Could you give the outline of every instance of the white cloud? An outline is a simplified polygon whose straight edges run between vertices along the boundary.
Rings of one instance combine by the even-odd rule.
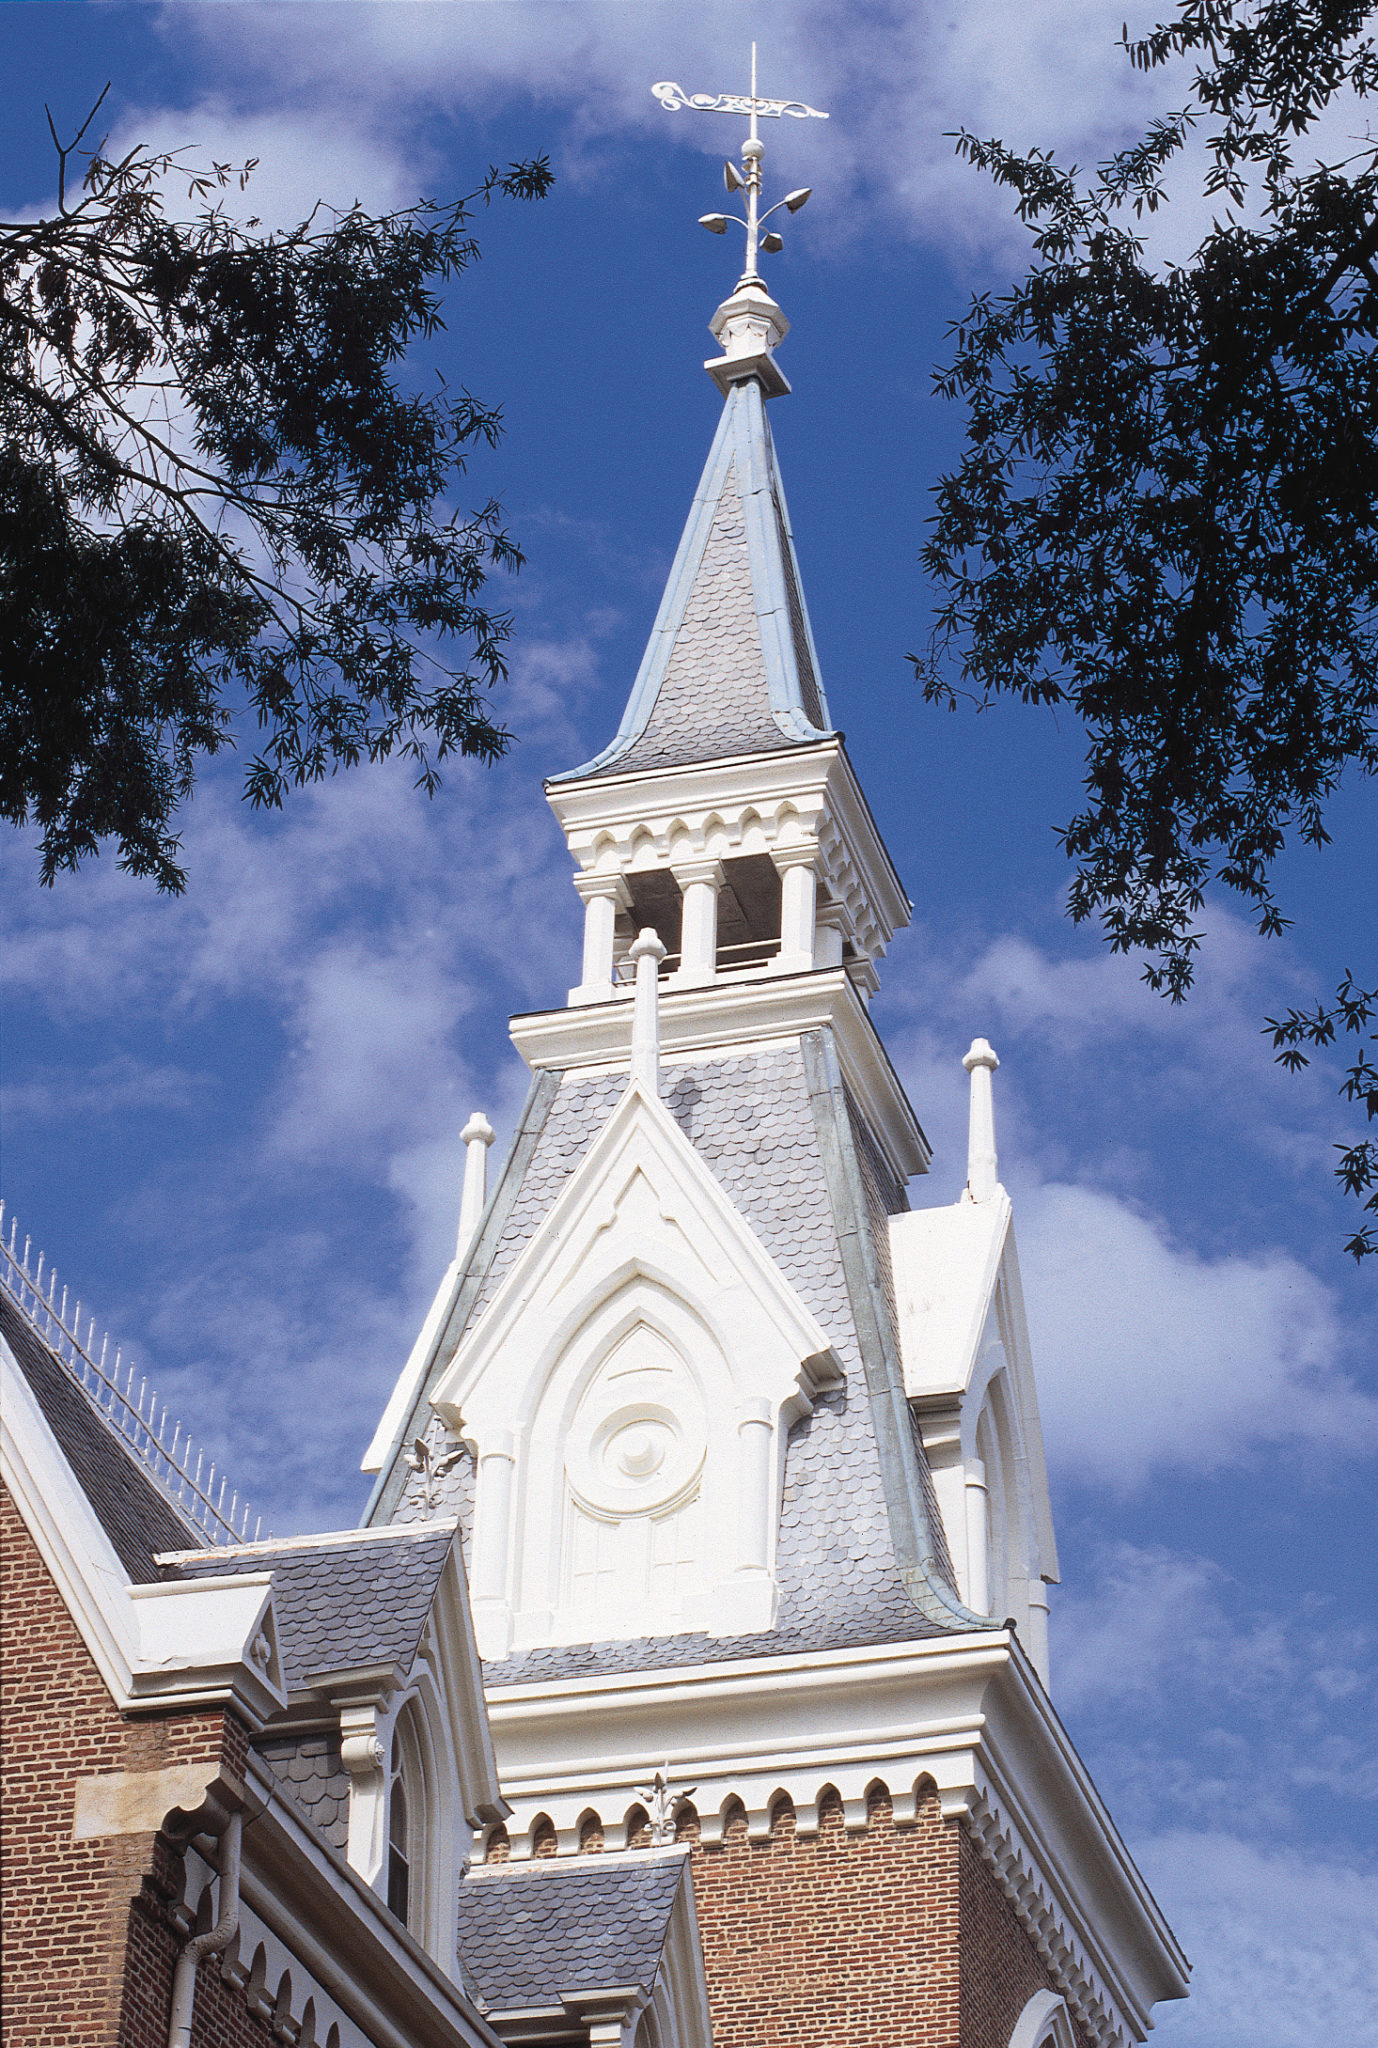
[[[118,156],[141,144],[153,153],[170,152],[191,172],[204,173],[214,161],[239,169],[254,164],[242,190],[237,178],[207,198],[189,198],[187,175],[174,169],[161,180],[169,209],[179,213],[217,204],[234,220],[258,220],[266,230],[288,228],[307,218],[319,204],[343,213],[357,202],[371,212],[391,211],[414,203],[429,180],[435,159],[412,136],[410,149],[400,148],[398,135],[358,117],[345,124],[330,105],[243,108],[223,93],[209,92],[180,108],[151,106],[125,111],[109,147]]]
[[[215,1085],[213,1076],[174,1065],[150,1063],[124,1051],[92,1068],[43,1067],[32,1070],[26,1080],[0,1088],[0,1117],[41,1122],[108,1117],[133,1110],[182,1111],[195,1107]]]
[[[1378,1885],[1371,1870],[1334,1860],[1315,1848],[1265,1848],[1223,1832],[1182,1829],[1142,1844],[1139,1859],[1194,1965],[1191,1996],[1185,2004],[1157,2008],[1155,2037],[1166,2048],[1314,2048],[1317,2042],[1365,2043],[1374,2040],[1375,1987],[1378,1983]]]
[[[772,163],[783,177],[809,172],[825,237],[848,244],[867,215],[960,254],[1025,246],[1007,199],[954,159],[948,132],[960,126],[1022,142],[1056,143],[1088,161],[1136,133],[1169,87],[1135,75],[1113,43],[1121,21],[1096,0],[1055,0],[1033,9],[1015,0],[989,0],[957,12],[931,5],[760,4],[747,29],[735,0],[710,0],[691,11],[667,5],[530,4],[528,0],[442,7],[395,4],[339,8],[206,7],[190,18],[232,76],[271,90],[284,106],[326,94],[365,115],[366,131],[379,136],[389,116],[399,144],[422,106],[483,110],[533,101],[559,109],[567,124],[557,153],[564,176],[597,176],[629,138],[718,156],[737,125],[720,117],[665,113],[648,91],[652,81],[672,76],[689,91],[744,89],[748,32],[761,43],[763,92],[784,91],[829,111],[829,124],[776,122],[770,133]],[[188,15],[178,8],[166,17],[183,34]]]
[[[953,156],[955,130],[1056,151],[1060,161],[1088,169],[1141,135],[1150,119],[1191,101],[1191,68],[1178,63],[1147,75],[1133,71],[1117,42],[1123,20],[1138,34],[1161,16],[1156,0],[1112,11],[1100,0],[980,0],[962,9],[892,0],[864,6],[836,0],[759,0],[745,25],[738,0],[703,0],[694,8],[602,0],[459,0],[445,6],[389,0],[370,5],[248,5],[165,8],[167,33],[203,39],[223,83],[201,106],[220,115],[235,154],[263,153],[268,204],[346,191],[353,176],[378,193],[416,188],[419,112],[551,108],[552,146],[561,177],[581,183],[604,179],[629,145],[721,155],[737,123],[720,116],[665,112],[650,96],[651,82],[672,76],[688,90],[745,90],[748,35],[761,45],[761,91],[790,93],[829,111],[830,121],[770,123],[771,174],[816,187],[809,232],[815,254],[854,249],[858,234],[880,231],[921,242],[980,270],[1022,265],[1029,243],[1009,195]],[[1169,175],[1175,202],[1135,225],[1161,261],[1186,258],[1210,226],[1213,207],[1200,192],[1206,164],[1203,126]],[[1363,108],[1346,100],[1317,124],[1311,153],[1332,162],[1347,155],[1366,127]],[[274,102],[270,113],[242,114],[235,95]]]
[[[1283,1250],[1209,1259],[1175,1242],[1161,1222],[1098,1188],[1052,1184],[1026,1190],[1019,1213],[1022,1260],[1036,1345],[1041,1408],[1051,1456],[1063,1469],[1133,1491],[1158,1471],[1209,1472],[1250,1459],[1266,1444],[1289,1443],[1342,1458],[1378,1448],[1378,1400],[1356,1388],[1342,1369],[1344,1339],[1329,1289]]]
[[[1295,1077],[1276,1067],[1260,1023],[1268,1008],[1315,991],[1296,955],[1222,913],[1208,932],[1197,989],[1176,1008],[1144,988],[1133,965],[1071,931],[1047,946],[999,932],[963,948],[922,933],[916,954],[887,977],[887,1001],[908,1020],[886,1034],[936,1153],[930,1183],[912,1190],[916,1204],[951,1201],[964,1181],[968,1084],[959,1059],[973,1035],[989,1035],[1003,1061],[994,1087],[1001,1173],[1013,1196],[1049,1455],[1064,1474],[1133,1492],[1159,1473],[1222,1471],[1281,1443],[1343,1458],[1378,1449],[1378,1399],[1352,1382],[1364,1348],[1342,1316],[1337,1293],[1297,1253],[1276,1244],[1308,1213],[1298,1203],[1260,1219],[1258,1192],[1297,1187],[1335,1259],[1343,1217],[1327,1206],[1331,1140],[1343,1124],[1325,1066]]]
[[[1161,1544],[1139,1545],[1122,1541],[1101,1543],[1092,1554],[1089,1575],[1057,1598],[1056,1693],[1060,1709],[1074,1717],[1132,1724],[1145,1742],[1152,1728],[1182,1737],[1185,1721],[1230,1723],[1260,1746],[1266,1740],[1290,1752],[1275,1768],[1277,1778],[1311,1785],[1333,1739],[1351,1740],[1345,1779],[1352,1797],[1378,1798],[1378,1728],[1364,1702],[1378,1700],[1378,1637],[1372,1627],[1346,1617],[1327,1595],[1265,1608],[1215,1561]],[[1257,1752],[1248,1770],[1257,1777]]]

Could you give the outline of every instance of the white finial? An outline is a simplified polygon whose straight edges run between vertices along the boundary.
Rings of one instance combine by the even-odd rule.
[[[495,1140],[495,1132],[482,1112],[474,1112],[461,1133],[461,1138],[467,1148],[458,1228],[456,1257],[462,1258],[468,1249],[478,1227],[486,1203],[486,1162],[488,1149]]]
[[[636,972],[632,1037],[631,1072],[653,1095],[659,1092],[659,1035],[658,996],[659,964],[666,956],[667,949],[653,928],[644,928],[628,950]]]
[[[980,1202],[992,1198],[998,1189],[998,1165],[995,1141],[991,1074],[1000,1063],[988,1041],[977,1037],[962,1062],[971,1077],[967,1195],[972,1201]]]

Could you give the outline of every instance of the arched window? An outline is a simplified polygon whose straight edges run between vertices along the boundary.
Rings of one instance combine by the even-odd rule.
[[[410,1925],[412,1882],[411,1876],[414,1859],[405,1769],[400,1755],[395,1754],[389,1801],[389,1833],[387,1883],[387,1902],[389,1910],[405,1925]]]
[[[1020,2014],[1010,2038],[1009,2048],[1077,2048],[1076,2038],[1065,1999],[1046,1989],[1033,1995]]]

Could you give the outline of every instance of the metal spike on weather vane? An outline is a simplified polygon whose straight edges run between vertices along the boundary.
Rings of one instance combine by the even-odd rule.
[[[686,95],[678,84],[666,80],[652,86],[651,91],[667,111],[687,110],[724,112],[748,118],[750,127],[742,149],[741,172],[729,161],[724,168],[728,191],[743,191],[746,216],[712,214],[701,216],[701,224],[716,234],[725,233],[730,220],[739,223],[746,230],[746,263],[739,289],[750,281],[759,281],[758,253],[775,253],[784,245],[777,232],[761,233],[766,221],[782,207],[792,213],[798,211],[810,196],[811,187],[791,192],[764,213],[760,211],[764,149],[758,130],[759,117],[829,118],[827,113],[798,100],[761,98],[757,92],[757,45],[751,44],[751,87],[748,95],[726,93]]]

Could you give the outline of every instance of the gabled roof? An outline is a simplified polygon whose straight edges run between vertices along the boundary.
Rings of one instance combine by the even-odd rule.
[[[0,1330],[61,1451],[132,1583],[155,1583],[161,1576],[155,1560],[159,1552],[184,1548],[200,1539],[198,1530],[177,1512],[175,1505],[5,1288],[0,1290]]]
[[[907,1206],[843,1087],[836,1060],[824,1034],[807,1034],[805,1042],[718,1057],[665,1070],[664,1104],[821,1326],[829,1333],[846,1385],[814,1397],[812,1413],[791,1425],[775,1569],[780,1596],[776,1627],[736,1638],[698,1633],[530,1649],[485,1670],[493,1684],[877,1644],[995,1625],[960,1606],[924,1452],[902,1386],[886,1230],[886,1215]],[[609,1119],[627,1087],[626,1074],[574,1072],[538,1080],[509,1166],[457,1287],[454,1306],[390,1463],[383,1469],[367,1514],[375,1524],[408,1519],[415,1486],[401,1447],[430,1424],[429,1397],[464,1334],[484,1316],[502,1282]],[[447,1504],[467,1516],[472,1495],[467,1461],[446,1480]]]
[[[976,1201],[965,1195],[954,1204],[922,1209],[889,1219],[887,1233],[897,1281],[896,1318],[906,1395],[922,1407],[965,1396],[977,1378],[981,1348],[989,1331],[999,1334],[1008,1356],[1037,1539],[1040,1575],[1055,1584],[1059,1571],[1036,1387],[1009,1196],[999,1185],[992,1196]]]
[[[761,387],[752,377],[731,388],[619,733],[599,756],[551,783],[774,751],[832,736]]]
[[[564,1994],[635,1985],[649,1994],[655,1983],[676,1898],[683,1883],[687,1856],[642,1851],[629,1858],[586,1855],[575,1859],[553,1858],[484,1866],[470,1872],[460,1892],[458,1948],[466,1976],[482,1995],[490,2014],[558,2006]]]
[[[187,1579],[233,1576],[249,1572],[271,1572],[282,1637],[284,1669],[289,1690],[295,1691],[328,1674],[391,1665],[406,1673],[414,1660],[456,1532],[456,1523],[449,1521],[398,1528],[382,1538],[365,1531],[337,1532],[311,1538],[259,1543],[163,1559],[165,1577]]]

